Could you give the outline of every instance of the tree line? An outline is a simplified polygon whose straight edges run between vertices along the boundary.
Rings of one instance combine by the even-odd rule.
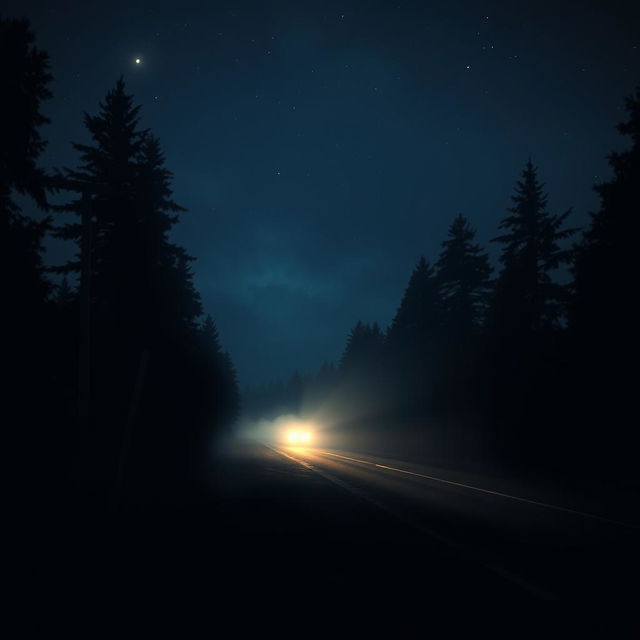
[[[77,168],[46,172],[38,163],[47,143],[40,130],[47,122],[42,106],[50,97],[51,69],[48,55],[34,44],[34,36],[26,20],[0,19],[0,63],[4,85],[1,118],[0,210],[3,307],[3,366],[6,383],[2,410],[6,432],[16,437],[9,449],[22,488],[85,499],[101,508],[107,502],[117,507],[132,501],[180,501],[198,495],[202,470],[213,433],[229,428],[240,410],[236,376],[230,356],[222,348],[213,317],[205,313],[194,283],[193,257],[169,236],[185,210],[173,200],[172,181],[158,138],[141,126],[141,113],[121,78],[106,95],[95,114],[83,118],[90,142],[72,144],[78,155]],[[42,257],[48,236],[63,239],[76,248],[76,257],[63,265],[47,266]]]
[[[338,365],[325,364],[317,375],[295,376],[287,383],[245,389],[246,410],[255,415],[269,411],[325,412],[336,424],[365,423],[402,438],[412,429],[427,430],[433,425],[465,424],[477,432],[503,462],[566,474],[599,475],[623,483],[634,482],[636,429],[633,424],[635,379],[632,371],[637,355],[637,318],[635,266],[640,208],[640,87],[626,101],[627,119],[616,128],[631,140],[628,149],[607,156],[614,177],[594,187],[601,201],[584,231],[569,226],[570,212],[550,212],[544,187],[533,162],[529,159],[515,185],[512,202],[493,239],[500,251],[498,268],[494,269],[469,220],[460,213],[452,222],[438,256],[432,261],[419,257],[392,321],[386,329],[360,320],[351,330]]]

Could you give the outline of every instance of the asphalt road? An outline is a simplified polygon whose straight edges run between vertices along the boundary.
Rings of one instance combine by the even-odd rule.
[[[29,521],[18,546],[6,546],[20,567],[11,590],[27,594],[28,613],[21,618],[24,637],[43,637],[62,627],[67,636],[147,637],[296,638],[639,638],[637,529],[557,507],[576,505],[553,503],[523,487],[505,492],[497,485],[394,460],[335,450],[294,448],[247,440],[233,440],[218,449],[208,468],[210,487],[189,504],[131,504],[116,513],[108,509],[86,510],[77,505]]]
[[[525,491],[519,495],[469,482],[468,478],[435,476],[432,470],[410,463],[350,452],[237,441],[221,454],[215,484],[230,546],[249,548],[256,552],[254,565],[262,568],[268,594],[273,558],[279,570],[296,575],[293,589],[279,592],[285,602],[297,603],[299,598],[331,620],[349,619],[363,629],[386,623],[402,637],[423,637],[428,629],[446,630],[449,638],[476,635],[520,637],[637,637],[638,529],[564,504],[553,503]],[[302,592],[297,577],[305,581]]]

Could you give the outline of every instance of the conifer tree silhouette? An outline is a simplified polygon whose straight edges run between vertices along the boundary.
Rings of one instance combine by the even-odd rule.
[[[437,331],[441,320],[441,304],[434,267],[428,263],[425,258],[421,257],[413,270],[407,287],[388,331],[388,340],[392,343],[412,342],[414,346],[430,338],[433,333]]]
[[[629,416],[635,414],[636,379],[631,369],[638,358],[638,315],[636,297],[637,245],[640,205],[640,86],[626,100],[627,119],[616,126],[619,132],[630,139],[630,146],[625,150],[612,153],[607,157],[614,174],[610,181],[595,185],[595,189],[600,198],[600,207],[592,216],[590,224],[577,246],[574,266],[574,293],[569,321],[572,341],[574,392],[570,400],[570,411],[579,427],[572,430],[571,434],[581,453],[579,457],[587,467],[594,458],[610,478],[626,478],[625,482],[637,483],[636,465],[637,437],[629,422]]]
[[[389,389],[395,387],[394,393],[397,397],[392,402],[398,405],[399,410],[415,416],[431,412],[433,405],[433,386],[440,364],[440,343],[442,323],[442,303],[435,268],[422,256],[414,268],[398,309],[387,332],[386,344],[388,371],[394,380]]]
[[[145,485],[142,493],[170,490],[180,492],[180,482],[190,483],[202,463],[200,455],[207,450],[206,433],[235,418],[237,406],[235,373],[229,357],[220,351],[215,327],[201,328],[202,303],[194,284],[193,259],[184,248],[170,241],[169,234],[184,209],[172,199],[171,177],[157,138],[139,126],[140,107],[135,105],[121,77],[100,105],[97,115],[85,115],[85,123],[91,137],[91,144],[74,144],[80,155],[80,168],[66,172],[68,178],[96,187],[92,199],[92,249],[93,361],[96,375],[93,400],[98,418],[94,454],[104,459],[100,477],[109,479],[109,469],[118,466],[118,491],[130,485]],[[81,224],[73,222],[60,228],[59,236],[77,242],[81,241]],[[62,208],[80,215],[78,201]],[[71,261],[63,270],[77,270],[79,263]],[[152,487],[154,482],[166,482],[163,489]]]
[[[572,329],[581,333],[584,340],[606,335],[605,341],[615,340],[622,327],[626,332],[636,325],[632,309],[635,305],[628,292],[634,285],[632,274],[635,267],[636,237],[639,226],[637,213],[640,205],[640,85],[633,95],[626,99],[627,120],[617,126],[618,131],[631,139],[631,147],[623,151],[612,153],[607,157],[615,175],[610,181],[596,185],[595,189],[600,196],[601,206],[592,216],[590,224],[578,246],[574,268],[575,280],[575,297],[571,317]]]
[[[219,428],[229,427],[239,415],[241,404],[236,371],[230,355],[222,349],[217,328],[211,314],[207,314],[201,328],[202,339],[204,347],[210,358],[213,376],[211,388],[211,396],[214,402],[214,412]]]
[[[459,213],[450,226],[447,239],[442,242],[442,251],[436,265],[439,288],[443,311],[443,316],[448,332],[467,334],[481,326],[485,318],[486,307],[491,289],[491,278],[492,268],[486,251],[475,242],[475,231],[463,215]]]
[[[26,20],[0,19],[0,71],[3,81],[2,113],[0,119],[0,243],[2,288],[5,305],[4,321],[8,324],[9,332],[19,332],[37,317],[50,290],[50,283],[45,279],[42,258],[42,243],[49,221],[37,222],[23,214],[15,199],[15,194],[28,195],[42,210],[47,207],[44,171],[38,166],[38,160],[46,146],[39,129],[50,121],[42,113],[43,103],[52,96],[48,86],[51,80],[48,55],[33,45],[35,38]],[[15,333],[12,339],[16,343]]]
[[[41,213],[48,209],[45,175],[39,163],[46,144],[40,131],[49,121],[43,112],[44,103],[52,96],[48,86],[52,80],[48,55],[35,45],[35,38],[28,21],[0,18],[0,76],[2,80],[2,98],[0,102],[0,287],[2,295],[0,371],[2,375],[2,414],[5,418],[5,448],[16,467],[11,470],[14,493],[19,494],[22,488],[29,489],[28,501],[32,510],[55,485],[53,472],[47,486],[38,486],[38,482],[52,470],[52,461],[63,437],[50,413],[58,391],[53,383],[60,370],[53,358],[51,305],[47,302],[53,288],[46,276],[43,261],[43,242],[50,220]]]
[[[512,206],[499,226],[504,233],[493,240],[503,245],[500,260],[502,268],[498,276],[487,329],[488,359],[485,363],[484,383],[489,387],[485,395],[491,423],[498,433],[498,445],[508,450],[514,459],[518,456],[537,457],[544,442],[543,428],[550,428],[554,423],[553,416],[548,415],[559,391],[555,364],[559,338],[562,332],[568,299],[568,287],[554,280],[554,270],[570,261],[571,249],[562,245],[576,231],[564,226],[570,210],[560,215],[547,212],[547,197],[537,175],[537,170],[529,159],[516,186]]]
[[[442,323],[443,349],[436,398],[440,411],[458,412],[466,410],[473,397],[473,385],[477,362],[479,339],[483,328],[492,288],[491,276],[492,270],[487,253],[475,241],[475,231],[463,215],[459,214],[451,224],[447,237],[442,244],[442,251],[436,265],[438,282],[442,308]]]
[[[561,247],[561,243],[575,233],[575,229],[562,228],[571,210],[559,215],[552,214],[547,211],[547,197],[537,175],[537,170],[529,159],[516,186],[512,207],[508,209],[510,215],[504,218],[498,227],[505,232],[492,240],[502,245],[500,260],[503,266],[497,284],[497,314],[502,313],[509,317],[508,322],[519,325],[523,331],[537,331],[557,327],[565,310],[566,300],[566,288],[554,281],[551,273],[561,265],[570,262],[571,249]]]
[[[377,323],[369,325],[358,321],[349,334],[345,348],[340,361],[341,371],[346,375],[364,376],[371,372],[372,368],[377,366],[379,362],[383,340],[383,335]]]

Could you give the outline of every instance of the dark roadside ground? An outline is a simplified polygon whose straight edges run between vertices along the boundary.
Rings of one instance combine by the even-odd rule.
[[[17,558],[22,567],[19,588],[28,608],[23,627],[29,637],[41,637],[61,628],[68,635],[124,637],[221,637],[226,638],[285,637],[498,638],[640,638],[633,611],[617,602],[560,602],[548,599],[487,568],[470,555],[450,547],[303,466],[258,443],[238,442],[219,449],[211,466],[210,490],[190,505],[125,505],[117,512],[55,513],[27,534]],[[627,591],[632,603],[638,586],[629,584]]]

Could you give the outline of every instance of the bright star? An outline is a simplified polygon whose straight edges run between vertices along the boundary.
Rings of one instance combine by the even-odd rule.
[[[141,60],[140,58],[136,58],[135,60],[135,64],[139,65],[140,63],[141,65]]]

